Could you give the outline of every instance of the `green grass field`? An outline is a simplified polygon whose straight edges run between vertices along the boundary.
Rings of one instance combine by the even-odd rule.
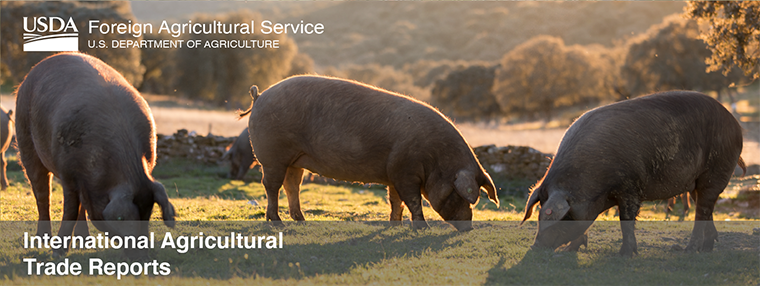
[[[662,202],[645,203],[637,225],[638,255],[630,259],[617,256],[622,239],[614,210],[602,215],[589,232],[589,246],[574,253],[530,249],[536,229],[535,221],[519,227],[525,200],[516,190],[525,183],[515,183],[510,191],[510,182],[496,181],[505,191],[500,192],[501,205],[498,209],[483,196],[474,208],[475,230],[461,233],[444,223],[431,208],[425,207],[424,212],[431,225],[430,229],[415,231],[408,226],[390,227],[386,221],[390,211],[383,188],[341,187],[305,184],[300,196],[307,223],[295,223],[290,220],[284,193],[280,196],[280,214],[286,221],[286,227],[276,228],[264,222],[266,198],[259,172],[249,172],[245,182],[225,179],[226,167],[197,165],[185,160],[161,161],[153,174],[164,185],[177,212],[178,225],[171,231],[173,235],[227,235],[231,231],[254,235],[272,235],[282,231],[284,244],[282,249],[223,250],[195,249],[180,253],[172,249],[151,249],[148,261],[156,260],[171,263],[171,274],[167,276],[152,275],[100,276],[28,276],[23,258],[35,257],[40,261],[61,262],[46,249],[23,249],[21,241],[22,232],[34,233],[37,215],[33,194],[13,154],[9,154],[11,187],[0,195],[0,228],[0,284],[107,284],[160,284],[164,285],[261,283],[268,284],[487,284],[658,284],[755,285],[760,283],[760,236],[753,234],[753,228],[760,227],[758,220],[733,210],[716,213],[715,218],[720,237],[712,253],[685,253],[678,249],[686,246],[692,228],[693,210],[688,217],[664,216]],[[66,257],[87,266],[88,258],[99,257],[104,261],[125,262],[121,250],[93,250],[73,249]],[[56,184],[51,197],[51,211],[55,231],[61,217],[62,197],[60,186]],[[155,207],[151,227],[159,243],[169,229],[160,222],[160,210]],[[759,176],[733,180],[729,190],[758,182]],[[91,235],[101,234],[90,225]]]

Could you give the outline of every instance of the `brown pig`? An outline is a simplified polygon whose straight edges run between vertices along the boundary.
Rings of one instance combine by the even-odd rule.
[[[450,120],[429,105],[405,96],[354,81],[318,76],[294,76],[273,85],[259,96],[256,86],[251,87],[252,107],[240,116],[250,113],[249,129],[252,146],[263,172],[263,181],[268,199],[266,218],[279,224],[278,205],[279,188],[283,185],[288,198],[290,215],[294,220],[305,220],[300,208],[299,191],[304,169],[335,179],[387,185],[391,208],[390,221],[397,223],[401,220],[404,205],[409,208],[415,228],[427,227],[422,210],[422,196],[426,198],[441,217],[459,230],[472,229],[472,205],[478,201],[481,187],[486,189],[489,199],[498,204],[495,188],[491,178],[482,168],[469,145]]]
[[[11,119],[12,114],[12,110],[6,111],[4,108],[0,107],[0,175],[0,189],[3,190],[7,189],[8,185],[8,182],[6,174],[7,162],[5,158],[5,152],[10,145],[12,139],[13,127],[13,122]]]
[[[51,232],[49,208],[50,183],[53,175],[59,178],[63,189],[64,200],[62,224],[58,236],[66,236],[71,234],[77,219],[86,227],[83,213],[87,212],[94,226],[113,235],[147,235],[149,219],[155,202],[161,207],[165,224],[173,227],[175,212],[162,185],[151,177],[156,157],[156,138],[154,121],[149,107],[139,93],[115,70],[97,58],[79,53],[61,53],[46,58],[33,67],[17,90],[16,103],[16,119],[17,137],[20,160],[33,189],[39,213],[37,234],[42,235]],[[53,252],[57,255],[65,254],[66,248]],[[76,224],[79,234],[80,224]]]
[[[539,227],[534,246],[555,249],[568,243],[567,249],[574,250],[586,242],[586,232],[598,215],[613,206],[618,205],[623,238],[620,255],[631,256],[638,251],[634,231],[634,223],[642,201],[662,200],[690,191],[696,200],[695,223],[686,251],[711,251],[718,234],[713,222],[712,212],[719,196],[727,185],[737,163],[745,170],[745,165],[740,156],[742,149],[742,129],[736,119],[718,101],[701,93],[685,91],[670,91],[624,101],[597,108],[585,113],[568,128],[559,146],[557,153],[545,175],[534,188],[527,202],[524,221],[531,216],[535,204],[540,203]]]
[[[248,129],[246,127],[232,144],[222,157],[222,160],[230,159],[231,163],[228,178],[236,180],[242,180],[249,169],[254,166],[256,161],[253,152],[250,142]]]

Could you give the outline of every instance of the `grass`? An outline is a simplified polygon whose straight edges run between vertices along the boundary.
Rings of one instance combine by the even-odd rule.
[[[280,195],[280,214],[286,221],[286,227],[276,228],[263,221],[267,197],[259,181],[262,175],[254,170],[247,175],[246,182],[225,180],[226,166],[203,166],[184,160],[161,161],[153,174],[164,185],[177,211],[179,224],[171,231],[175,237],[183,235],[226,235],[233,231],[249,235],[272,235],[283,231],[284,249],[221,250],[192,249],[187,253],[180,253],[173,249],[151,249],[148,261],[170,262],[171,276],[139,275],[122,277],[81,275],[77,277],[28,276],[21,258],[35,257],[40,261],[62,261],[52,258],[49,250],[23,249],[19,240],[23,231],[34,233],[37,214],[33,196],[14,155],[9,153],[11,186],[0,198],[0,278],[3,284],[115,283],[124,284],[163,284],[172,285],[261,283],[266,284],[498,284],[623,284],[752,285],[760,283],[760,253],[757,235],[752,235],[752,228],[760,226],[757,220],[726,212],[716,213],[716,223],[721,236],[711,253],[684,253],[673,246],[686,246],[693,223],[675,216],[666,217],[662,212],[663,203],[645,203],[637,225],[638,255],[630,260],[616,255],[622,240],[619,224],[613,211],[601,216],[591,229],[589,246],[572,254],[530,249],[536,230],[535,217],[522,227],[518,226],[525,200],[516,190],[530,185],[517,181],[500,193],[502,204],[498,209],[483,196],[474,209],[474,231],[459,233],[443,222],[431,208],[425,207],[424,212],[433,227],[415,232],[407,226],[391,228],[386,221],[390,212],[384,188],[342,187],[307,184],[302,187],[301,200],[307,223],[290,222],[285,194]],[[87,274],[87,260],[95,256],[115,263],[125,261],[120,250],[91,250],[73,249],[66,258],[82,263]],[[56,184],[51,197],[51,212],[56,230],[61,216],[62,196],[60,186]],[[160,211],[155,207],[151,228],[160,244],[165,232],[170,230],[160,222]],[[730,189],[756,183],[760,176],[733,180]],[[91,226],[92,236],[101,233]],[[511,182],[496,182],[503,186]]]

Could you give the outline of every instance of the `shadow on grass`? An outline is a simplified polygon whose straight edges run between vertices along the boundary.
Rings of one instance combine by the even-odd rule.
[[[153,172],[153,176],[164,185],[170,198],[202,198],[214,196],[220,199],[254,199],[245,187],[252,182],[260,183],[261,173],[256,169],[250,170],[243,181],[232,180],[227,177],[229,169],[229,165],[225,164],[221,165],[208,165],[181,158],[167,161],[159,162]]]
[[[621,284],[644,285],[673,285],[677,284],[694,285],[715,285],[719,284],[740,285],[757,284],[760,280],[760,240],[758,236],[739,231],[731,231],[738,228],[745,230],[750,229],[756,222],[727,223],[716,222],[719,232],[719,239],[712,252],[697,253],[687,252],[672,246],[669,236],[684,234],[682,230],[670,228],[675,224],[668,222],[650,222],[641,228],[655,229],[651,231],[637,231],[639,244],[639,254],[631,258],[622,257],[617,254],[621,241],[606,239],[590,239],[589,248],[583,248],[578,252],[556,252],[546,249],[529,249],[516,264],[510,265],[510,260],[503,257],[487,272],[486,285],[524,284],[535,285],[591,284],[598,285],[617,285]],[[602,228],[614,227],[612,222]],[[682,240],[684,246],[688,239]],[[596,227],[600,229],[598,221]]]
[[[409,259],[455,246],[456,242],[447,242],[450,238],[461,235],[446,224],[433,224],[431,229],[413,230],[408,226],[390,227],[388,223],[378,222],[355,223],[335,222],[286,223],[286,227],[273,227],[267,223],[245,222],[178,222],[178,226],[170,232],[177,243],[177,249],[161,249],[167,228],[158,223],[151,223],[151,231],[155,233],[155,247],[149,251],[149,257],[139,262],[170,262],[172,276],[218,279],[261,277],[276,279],[301,279],[320,275],[349,273],[355,268],[379,263],[385,260],[400,258]],[[64,259],[53,259],[49,249],[23,249],[21,239],[23,231],[33,233],[36,222],[0,222],[7,229],[11,230],[0,236],[0,244],[3,248],[0,252],[0,277],[27,277],[27,265],[21,258],[35,258],[39,261],[60,262]],[[208,249],[195,246],[182,253],[178,237],[185,236],[190,237],[229,236],[231,231],[246,236],[276,236],[282,231],[284,247],[274,249]],[[100,258],[104,262],[134,262],[124,259],[121,251],[112,249],[98,250],[71,250],[66,258],[82,265],[82,273],[89,273],[89,259]],[[53,229],[57,229],[59,224],[54,223]],[[93,229],[92,234],[99,234]]]

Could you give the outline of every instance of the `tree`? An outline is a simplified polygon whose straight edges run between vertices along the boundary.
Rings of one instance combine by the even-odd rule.
[[[489,120],[498,116],[501,111],[495,97],[491,91],[494,81],[496,66],[474,65],[467,68],[451,72],[443,79],[436,81],[431,92],[431,104],[447,115],[458,119],[479,120]]]
[[[542,35],[533,38],[504,55],[501,61],[501,65],[496,70],[493,92],[504,113],[516,113],[533,118],[542,115],[549,120],[557,108],[568,107],[581,104],[591,104],[610,97],[613,93],[604,82],[604,73],[610,71],[607,67],[608,61],[603,61],[598,53],[580,46],[565,46],[562,39],[550,36]]]
[[[687,16],[709,24],[710,28],[702,33],[701,37],[708,45],[712,53],[706,61],[709,66],[708,72],[722,70],[724,74],[728,74],[734,66],[740,67],[746,75],[756,79],[760,77],[760,28],[760,2],[756,1],[690,1],[684,12]]]
[[[174,94],[176,77],[176,65],[175,63],[176,49],[162,48],[160,49],[144,49],[142,52],[141,63],[145,68],[142,85],[138,89],[142,92],[147,92],[157,94],[165,94],[169,95]],[[147,40],[163,41],[164,40],[172,40],[171,35],[154,33],[155,34],[145,34],[144,37]]]
[[[266,41],[279,41],[279,48],[189,48],[185,45],[176,52],[175,63],[177,67],[176,71],[178,75],[176,86],[177,91],[191,98],[212,101],[220,105],[225,103],[232,104],[238,103],[244,106],[251,103],[248,91],[251,85],[256,84],[262,91],[271,85],[288,76],[293,67],[292,62],[299,49],[292,39],[283,34],[279,35],[275,34],[266,35],[256,32],[249,35],[240,33],[234,34],[200,34],[186,35],[185,40],[199,40],[203,43],[214,40],[241,40],[247,42],[251,40]],[[191,22],[210,25],[215,21],[227,24],[233,23],[245,23],[255,19],[263,19],[260,15],[247,10],[221,15],[196,15]]]
[[[10,80],[15,83],[20,83],[32,67],[41,60],[55,53],[37,52],[23,52],[23,17],[29,15],[42,15],[52,17],[73,18],[79,30],[81,35],[86,33],[87,21],[91,19],[98,19],[105,23],[124,23],[135,20],[128,2],[32,2],[1,1],[0,6],[0,16],[3,20],[3,24],[0,28],[0,36],[2,40],[0,47],[0,59],[10,75]],[[84,37],[79,37],[79,50],[102,60],[118,71],[134,86],[140,86],[145,68],[140,63],[140,49],[91,49],[87,44],[87,40],[104,40],[110,44],[111,40],[127,39],[139,40],[143,37],[135,37],[130,34],[120,34],[116,33],[104,34],[94,33]]]
[[[626,82],[627,89],[632,96],[637,96],[663,90],[681,89],[696,90],[710,90],[719,91],[730,86],[732,82],[738,83],[744,79],[738,69],[724,75],[717,72],[706,72],[707,66],[704,60],[711,54],[706,45],[699,37],[699,29],[696,21],[683,18],[677,13],[664,19],[662,23],[652,26],[647,32],[636,38],[631,39],[628,45],[628,51],[621,69],[621,75]]]

